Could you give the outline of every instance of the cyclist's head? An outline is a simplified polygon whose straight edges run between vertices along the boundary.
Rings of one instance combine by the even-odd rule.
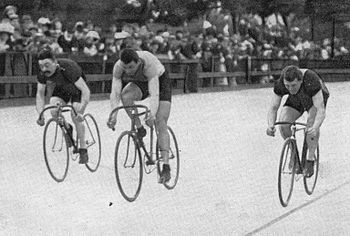
[[[301,81],[303,77],[302,73],[298,67],[293,65],[289,66],[288,66],[284,69],[283,76],[284,80],[291,82],[293,82],[296,78],[299,81]]]
[[[125,48],[121,53],[120,57],[121,61],[125,64],[128,64],[133,61],[133,62],[137,63],[139,59],[139,57],[135,50],[130,48]]]
[[[298,67],[294,66],[287,66],[283,71],[283,81],[285,86],[291,94],[295,94],[298,93],[302,83],[302,79],[303,77],[302,73]]]
[[[120,56],[121,64],[121,65],[124,70],[126,74],[131,75],[135,74],[140,64],[140,59],[137,53],[134,49],[128,48],[127,48],[122,51]]]
[[[38,61],[40,69],[43,73],[44,75],[49,77],[50,76],[54,74],[57,68],[57,62],[56,58],[54,54],[50,48],[43,48],[38,54]]]

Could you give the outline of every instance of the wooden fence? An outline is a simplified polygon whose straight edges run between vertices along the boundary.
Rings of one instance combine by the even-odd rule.
[[[191,60],[175,60],[160,59],[168,71],[174,88],[183,89],[183,92],[197,92],[199,87],[228,86],[234,86],[237,84],[246,84],[259,83],[262,78],[277,78],[280,74],[282,69],[287,65],[293,64],[305,68],[309,68],[313,69],[322,75],[326,81],[341,81],[349,79],[350,71],[350,60],[304,60],[298,61],[278,59],[260,59],[248,57],[239,61],[234,65],[227,64],[228,72],[219,72],[214,68],[219,62],[218,58],[211,58],[211,67],[210,71],[203,71],[200,60],[195,59]],[[36,90],[36,75],[39,71],[36,56],[28,53],[6,53],[0,54],[0,98],[21,97],[31,97],[35,96]],[[113,66],[117,58],[102,56],[89,57],[79,54],[61,55],[61,56],[70,58],[76,61],[87,75],[87,81],[92,93],[106,93],[110,92]],[[222,81],[223,77],[225,82],[218,85],[217,81]]]

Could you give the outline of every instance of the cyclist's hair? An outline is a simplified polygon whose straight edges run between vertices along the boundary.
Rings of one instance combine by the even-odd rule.
[[[299,81],[301,81],[303,77],[302,74],[302,73],[297,66],[291,65],[285,68],[283,72],[283,79],[289,82],[291,82],[295,80],[296,78]]]
[[[38,60],[50,59],[55,60],[56,58],[54,54],[50,48],[48,47],[46,47],[42,49],[38,54]]]
[[[139,58],[139,57],[135,50],[130,48],[126,48],[121,52],[120,59],[124,64],[128,64],[133,61],[136,63],[138,62]]]

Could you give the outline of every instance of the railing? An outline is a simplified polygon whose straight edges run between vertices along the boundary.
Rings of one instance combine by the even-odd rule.
[[[350,60],[304,60],[298,61],[278,59],[260,59],[248,57],[240,60],[233,65],[233,61],[226,61],[227,72],[218,72],[216,66],[220,63],[218,57],[212,57],[210,71],[203,71],[201,65],[202,61],[196,59],[190,60],[175,60],[160,59],[169,72],[173,87],[178,88],[182,88],[184,92],[197,92],[199,87],[212,87],[216,85],[214,82],[226,77],[228,86],[238,84],[247,84],[258,83],[262,77],[270,77],[277,78],[280,74],[282,69],[287,65],[293,64],[302,67],[315,69],[318,73],[322,74],[326,81],[332,81],[347,80],[350,73]],[[0,55],[0,98],[19,97],[31,97],[35,96],[36,90],[36,76],[39,71],[36,56],[28,53],[4,53]],[[93,57],[76,54],[65,54],[58,56],[71,58],[79,64],[87,75],[87,81],[92,93],[106,93],[110,92],[113,66],[117,59],[116,57],[97,56]]]

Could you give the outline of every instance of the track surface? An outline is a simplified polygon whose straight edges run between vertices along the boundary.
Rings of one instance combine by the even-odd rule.
[[[173,106],[169,124],[175,131],[181,151],[180,179],[175,189],[170,191],[157,183],[155,173],[145,176],[139,199],[132,203],[126,202],[120,194],[115,181],[113,158],[115,142],[120,132],[128,127],[127,119],[124,113],[119,121],[116,133],[109,130],[105,125],[109,111],[109,100],[91,100],[87,111],[95,115],[100,129],[102,140],[102,159],[100,169],[92,175],[85,167],[71,161],[67,179],[62,183],[57,183],[50,177],[44,162],[42,150],[42,138],[43,128],[36,125],[37,114],[33,105],[7,106],[0,107],[0,151],[0,235],[210,235],[347,235],[350,230],[350,162],[348,152],[350,141],[349,123],[350,117],[350,82],[328,83],[331,95],[327,107],[327,117],[322,128],[320,144],[321,148],[321,157],[319,178],[314,194],[309,197],[304,191],[302,181],[296,182],[290,204],[286,209],[281,206],[278,199],[277,186],[278,162],[283,140],[278,136],[272,138],[265,135],[267,110],[272,89],[268,88],[209,93],[187,94],[173,96]]]

